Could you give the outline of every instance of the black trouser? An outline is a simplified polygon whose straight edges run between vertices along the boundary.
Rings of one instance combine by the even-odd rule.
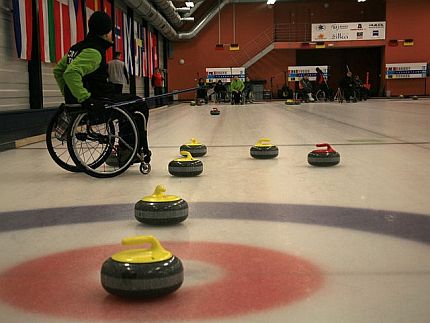
[[[162,91],[163,93],[163,88],[161,87],[154,87],[154,95],[159,95],[163,94]],[[155,105],[157,106],[161,106],[163,103],[163,101],[161,97],[160,98],[156,98],[155,101]]]
[[[122,94],[123,86],[123,84],[115,84],[114,82],[113,86],[114,84],[114,88],[115,94]]]
[[[355,88],[351,87],[348,86],[343,88],[343,93],[346,101],[350,101],[351,97],[354,98],[354,89]]]
[[[233,96],[233,100],[235,104],[239,104],[241,100],[241,92],[239,91],[234,91],[232,92]]]
[[[147,156],[150,156],[150,151],[148,146],[147,133],[147,125],[149,117],[149,110],[145,101],[141,101],[136,103],[132,103],[126,106],[125,105],[125,110],[129,112],[133,118],[136,124],[140,141],[140,145],[139,149]],[[141,99],[141,97],[130,94],[115,94],[108,98],[100,98],[98,101],[108,103],[116,103]],[[124,138],[126,142],[131,142],[132,130],[129,123],[125,119],[123,123],[120,122],[119,127],[119,135]],[[144,161],[149,162],[149,158]]]

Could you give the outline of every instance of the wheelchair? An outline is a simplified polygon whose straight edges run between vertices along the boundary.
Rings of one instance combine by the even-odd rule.
[[[73,172],[84,172],[91,176],[99,178],[107,178],[119,175],[126,171],[133,163],[140,162],[140,172],[147,175],[151,170],[150,159],[151,155],[150,151],[139,151],[141,141],[145,139],[144,146],[147,147],[147,121],[142,112],[136,111],[130,111],[125,107],[131,104],[141,102],[142,99],[111,104],[91,110],[83,108],[80,104],[62,104],[50,122],[46,132],[46,142],[48,151],[52,159],[63,169]],[[138,129],[136,122],[137,118],[143,118],[144,129]]]
[[[239,99],[237,103],[236,104],[235,97],[235,96],[233,92],[231,92],[231,105],[236,105],[234,104],[240,105],[238,104],[243,105],[245,102],[245,96],[243,95],[243,91],[240,91],[238,95],[239,95]]]

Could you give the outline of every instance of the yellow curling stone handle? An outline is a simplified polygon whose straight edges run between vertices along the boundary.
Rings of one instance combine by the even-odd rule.
[[[166,192],[166,188],[162,185],[157,185],[152,195],[146,196],[141,199],[142,201],[147,202],[171,202],[180,200],[181,198],[177,196],[173,195],[167,195],[163,193]]]
[[[185,144],[186,145],[191,146],[195,146],[202,145],[201,142],[200,142],[196,139],[195,138],[191,138],[190,140],[191,141]]]
[[[180,151],[180,153],[182,156],[186,156],[183,158],[179,158],[175,160],[177,161],[192,161],[197,160],[193,158],[190,152],[186,151]]]
[[[258,140],[255,146],[258,147],[264,147],[273,146],[270,142],[272,141],[268,138],[262,138]]]
[[[150,263],[162,261],[172,258],[172,253],[163,248],[159,241],[153,236],[138,236],[134,237],[124,238],[121,243],[124,245],[151,244],[149,249],[133,249],[121,251],[115,254],[111,258],[115,261],[125,263]]]

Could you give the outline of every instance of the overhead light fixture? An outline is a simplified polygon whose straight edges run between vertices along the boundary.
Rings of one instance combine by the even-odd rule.
[[[181,21],[194,21],[194,17],[181,17]]]
[[[187,1],[186,0],[185,5],[190,8],[194,7],[194,2],[192,1]]]
[[[180,12],[188,12],[192,9],[189,7],[178,7],[180,8],[175,8],[175,11]]]
[[[267,0],[267,4],[270,5],[271,5],[275,4],[276,0]]]
[[[357,0],[357,2],[365,2],[367,0]]]

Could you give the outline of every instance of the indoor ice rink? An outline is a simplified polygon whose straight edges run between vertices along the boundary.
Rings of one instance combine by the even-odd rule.
[[[193,321],[204,322],[425,322],[429,316],[428,300],[430,262],[429,247],[430,169],[426,166],[430,145],[428,100],[407,101],[375,99],[353,104],[326,103],[286,106],[283,102],[259,103],[241,106],[219,105],[220,116],[209,115],[210,106],[191,107],[188,103],[150,111],[149,141],[153,154],[151,174],[141,175],[136,164],[120,176],[109,179],[97,179],[82,173],[70,173],[58,167],[51,159],[43,142],[0,153],[2,202],[1,243],[4,249],[0,278],[1,322]],[[155,236],[184,262],[184,284],[178,291],[164,298],[148,302],[127,302],[106,293],[100,285],[100,268],[103,261],[120,248],[120,240],[125,237],[150,234]],[[135,220],[133,207],[138,200],[151,193],[157,184],[163,184],[169,193],[181,196],[189,205],[189,217],[183,222],[173,226],[148,226]],[[167,169],[168,163],[179,156],[179,146],[194,136],[208,147],[207,155],[200,158],[204,166],[202,175],[187,178],[171,176]],[[340,163],[332,167],[315,167],[307,164],[307,155],[319,142],[329,142],[341,155]],[[268,160],[258,160],[250,157],[250,149],[260,137],[268,137],[279,149],[279,157]]]
[[[430,77],[430,41],[427,33],[430,10],[429,0],[196,0],[3,0],[0,12],[0,215],[0,323],[188,322],[209,323],[428,323],[430,315]],[[96,105],[93,85],[113,85],[124,93],[145,99],[136,112]],[[172,162],[187,164],[179,150],[194,138],[208,149],[203,156],[193,156],[202,166],[194,176],[176,176],[188,168],[173,169]],[[108,66],[116,54],[120,52],[121,70],[127,78],[116,85]],[[209,96],[218,80],[226,86],[227,100]],[[236,79],[245,86],[236,92],[242,101],[232,105]],[[144,112],[150,111],[145,137],[140,127]],[[150,163],[145,157],[144,136],[152,153]],[[253,158],[256,148],[264,157],[269,148],[273,158]],[[349,96],[347,77],[358,77]],[[336,152],[322,151],[318,144],[329,144]],[[316,162],[336,164],[328,167],[314,166]],[[96,22],[90,18],[99,13],[102,20]],[[59,106],[65,101],[80,106]],[[312,87],[307,93],[306,76]],[[153,224],[141,218],[149,215]],[[81,47],[68,48],[78,41]]]

